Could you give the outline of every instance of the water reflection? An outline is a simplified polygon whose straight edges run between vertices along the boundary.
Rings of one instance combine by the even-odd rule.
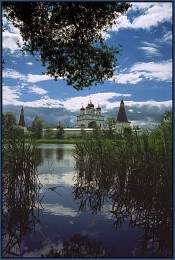
[[[36,148],[36,155],[35,153],[36,160],[39,166],[40,165],[43,163],[43,159],[50,160],[50,159],[55,160],[55,159],[59,161],[62,160],[63,160],[64,153],[64,149],[58,148],[60,147],[55,148],[53,144],[53,147],[49,146],[48,145],[47,149],[41,149],[41,146],[38,145]]]
[[[103,248],[100,243],[98,243],[95,241],[91,239],[90,239],[86,236],[78,235],[74,235],[67,243],[67,241],[63,244],[63,248],[60,250],[58,250],[53,247],[52,246],[50,250],[46,255],[42,255],[42,257],[88,257],[92,258],[93,257],[110,257],[111,255],[111,253]]]
[[[110,172],[109,168],[105,168],[96,161],[87,167],[83,166],[88,164],[87,158],[81,158],[76,162],[78,173],[75,177],[74,189],[73,193],[76,201],[79,200],[79,211],[82,212],[90,209],[93,215],[101,212],[106,203],[110,206],[110,212],[115,218],[113,225],[115,228],[122,229],[124,223],[128,221],[130,229],[131,228],[139,227],[142,231],[142,237],[139,238],[140,244],[134,251],[134,255],[139,257],[148,256],[154,257],[155,256],[172,256],[172,202],[171,185],[164,176],[164,182],[160,181],[154,182],[152,176],[153,172],[149,172],[149,174],[144,175],[144,171],[126,170],[126,167],[124,174],[119,174],[113,170]],[[143,176],[147,176],[147,180],[143,181]]]
[[[166,251],[170,248],[171,222],[167,222],[168,216],[170,217],[169,204],[164,203],[165,210],[162,211],[163,196],[154,189],[152,193],[146,201],[145,195],[140,197],[135,187],[142,184],[138,173],[130,178],[134,171],[125,171],[126,167],[122,169],[125,173],[118,176],[112,163],[107,164],[108,160],[107,155],[103,160],[103,168],[95,157],[93,157],[95,165],[82,162],[77,162],[83,167],[78,169],[78,173],[75,172],[74,145],[49,145],[43,144],[37,146],[38,161],[42,162],[38,165],[39,178],[43,186],[36,186],[39,184],[36,175],[27,175],[19,173],[13,176],[16,184],[13,191],[10,190],[12,185],[7,187],[9,191],[4,193],[8,199],[8,205],[5,205],[4,199],[4,250],[7,245],[7,241],[11,241],[9,253],[3,256],[8,256],[37,257],[41,257],[41,254],[48,254],[50,244],[56,251],[57,245],[61,243],[62,247],[59,247],[59,253],[66,257],[72,256],[66,251],[70,248],[75,257],[78,257],[75,248],[81,248],[84,246],[89,253],[80,257],[89,257],[88,254],[93,255],[93,245],[97,244],[101,244],[97,249],[99,258],[101,253],[107,254],[111,252],[112,257],[149,256],[153,256],[155,250],[155,256],[158,256],[158,249],[162,250],[160,256],[166,256],[171,254],[170,250]],[[39,191],[43,209],[42,214],[38,218],[35,208],[38,202],[37,195]],[[12,250],[15,242],[19,250]],[[56,190],[61,196],[51,190],[57,186]],[[29,187],[24,189],[25,183],[29,183]],[[151,225],[151,221],[154,215],[154,225]],[[35,233],[30,231],[35,225]],[[139,189],[146,188],[144,183]],[[54,152],[46,152],[44,151],[52,149]],[[165,190],[166,184],[160,187]],[[167,203],[170,195],[167,193]],[[20,252],[20,248],[22,242],[22,249]],[[14,241],[21,241],[18,244]],[[88,249],[89,244],[92,250]],[[28,181],[27,176],[31,176]],[[115,228],[111,228],[112,224]],[[135,240],[139,237],[139,241]],[[63,157],[61,160],[57,159]],[[38,219],[41,221],[37,223]]]
[[[60,195],[62,192],[62,188],[66,185],[72,185],[73,183],[72,177],[75,171],[74,168],[74,159],[72,155],[74,146],[69,144],[70,145],[58,144],[60,145],[50,144],[40,144],[42,145],[37,145],[37,149],[36,158],[38,162],[40,160],[40,163],[38,166],[38,170],[41,182],[42,182],[43,186],[42,192],[45,193],[49,189],[50,189],[50,193],[54,198],[53,192],[51,189],[52,187],[61,186],[56,190]],[[40,159],[40,155],[41,155],[41,159]]]
[[[31,233],[31,231],[39,220],[35,212],[37,208],[38,210],[37,214],[39,214],[39,208],[41,205],[41,199],[38,198],[39,191],[41,187],[36,170],[35,163],[33,159],[33,152],[30,146],[20,142],[15,144],[11,143],[6,144],[3,150],[3,176],[2,180],[3,186],[2,194],[3,210],[3,214],[2,218],[3,222],[3,232],[2,236],[3,240],[3,257],[13,257],[22,255],[21,246],[23,238],[26,234]]]

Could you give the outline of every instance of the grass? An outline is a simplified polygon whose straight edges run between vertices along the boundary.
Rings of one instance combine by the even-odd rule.
[[[81,139],[35,139],[35,141],[34,139],[35,143],[41,143],[56,144],[76,144],[76,143],[81,141]],[[30,143],[32,141],[29,139],[25,139],[27,140],[25,141]]]
[[[2,148],[2,192],[3,214],[3,256],[8,257],[21,256],[21,243],[22,237],[32,230],[32,229],[38,221],[36,217],[34,212],[40,204],[38,195],[41,187],[38,177],[35,159],[35,150],[34,146],[26,143],[24,138],[17,138],[14,132],[10,131],[8,135],[3,139]]]
[[[96,138],[88,139],[84,142],[77,143],[75,149],[76,167],[78,172],[74,189],[75,199],[79,200],[80,204],[80,210],[84,210],[88,207],[94,215],[103,209],[104,202],[110,199],[112,204],[111,208],[111,212],[116,218],[114,225],[116,227],[121,227],[125,219],[130,219],[130,226],[137,226],[143,229],[142,243],[141,248],[146,252],[150,239],[152,242],[152,254],[154,257],[154,247],[158,242],[160,250],[166,249],[169,256],[172,254],[172,129],[171,124],[162,123],[157,129],[149,133],[145,132],[141,136],[133,135],[121,138],[117,138],[112,141],[106,140],[97,132]]]

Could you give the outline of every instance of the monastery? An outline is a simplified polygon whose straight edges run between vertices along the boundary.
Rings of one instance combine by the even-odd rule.
[[[65,138],[73,136],[79,136],[81,133],[82,129],[87,133],[92,133],[95,126],[97,126],[102,129],[105,129],[105,119],[104,115],[102,115],[101,109],[99,105],[95,108],[94,104],[90,101],[85,108],[82,106],[80,109],[79,115],[77,115],[77,124],[72,128],[64,128],[64,136]],[[123,100],[121,100],[119,109],[118,114],[116,118],[117,119],[115,125],[113,125],[113,129],[118,133],[123,133],[124,129],[130,127],[130,122],[128,121]],[[25,128],[24,111],[23,107],[22,106],[19,122],[19,126]],[[46,138],[46,134],[47,130],[43,128],[42,133],[42,138]],[[53,128],[50,130],[54,132],[58,131],[57,128]]]

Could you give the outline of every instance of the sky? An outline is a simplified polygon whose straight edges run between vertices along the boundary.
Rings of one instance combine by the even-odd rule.
[[[71,86],[66,85],[66,81],[59,79],[57,81],[41,73],[46,71],[39,61],[29,54],[23,56],[16,42],[23,43],[18,29],[14,27],[9,21],[3,18],[3,25],[5,29],[2,36],[3,57],[5,62],[2,77],[2,106],[3,112],[13,112],[19,121],[21,107],[24,106],[24,111],[26,126],[30,126],[36,115],[40,118],[47,124],[55,126],[60,122],[66,127],[74,127],[76,124],[76,117],[79,113],[82,106],[86,107],[90,99],[96,108],[99,105],[105,118],[112,116],[117,117],[120,103],[123,98],[126,112],[129,121],[134,125],[143,128],[153,128],[158,125],[165,110],[172,109],[172,6],[172,2],[132,2],[132,7],[128,10],[126,14],[117,19],[116,24],[109,30],[104,35],[105,42],[110,46],[115,46],[122,45],[122,54],[117,56],[119,65],[117,67],[113,77],[107,80],[102,84],[78,91]]]

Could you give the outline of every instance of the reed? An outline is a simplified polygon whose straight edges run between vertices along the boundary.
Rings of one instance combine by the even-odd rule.
[[[75,199],[80,200],[80,210],[85,210],[88,206],[94,214],[101,211],[104,205],[105,201],[110,201],[111,205],[111,212],[116,218],[114,225],[116,227],[121,227],[123,222],[129,218],[130,220],[130,226],[137,226],[143,229],[142,247],[142,251],[146,250],[151,240],[152,242],[152,255],[154,255],[155,246],[157,242],[159,244],[159,254],[162,248],[166,248],[168,257],[172,255],[172,129],[171,124],[166,123],[162,123],[159,127],[150,132],[145,131],[140,137],[136,133],[123,137],[117,135],[115,141],[104,140],[104,136],[99,133],[85,141],[80,142],[76,144],[75,154],[77,174],[75,178],[76,182],[74,186],[74,191]]]
[[[40,204],[39,193],[40,188],[42,187],[39,181],[36,168],[35,157],[35,149],[34,145],[30,145],[25,143],[24,137],[16,137],[15,132],[11,131],[3,138],[2,147],[2,191],[3,213],[3,257],[13,256],[21,256],[21,245],[22,237],[29,232],[30,232],[35,225],[38,221],[36,214],[33,210],[38,208],[38,204]]]

